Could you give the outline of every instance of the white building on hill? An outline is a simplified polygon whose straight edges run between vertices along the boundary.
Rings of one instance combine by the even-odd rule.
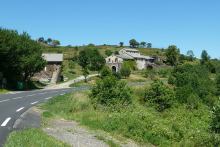
[[[133,60],[136,61],[137,67],[140,70],[144,69],[150,66],[152,67],[154,64],[155,60],[156,59],[149,56],[145,56],[140,54],[140,53],[137,49],[133,49],[125,48],[119,51],[119,55],[112,55],[106,58],[106,63],[112,70],[113,71],[118,72],[120,69],[122,65],[123,61]]]

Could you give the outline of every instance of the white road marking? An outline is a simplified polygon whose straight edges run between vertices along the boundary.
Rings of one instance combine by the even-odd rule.
[[[10,117],[6,119],[1,125],[1,127],[5,127],[7,124],[11,119]]]
[[[13,100],[20,99],[24,98],[22,97],[15,97],[17,98],[13,98]]]
[[[53,97],[47,97],[49,98],[44,98],[47,100],[51,99]]]
[[[10,100],[11,99],[8,99],[0,101],[0,103],[5,102]]]
[[[33,105],[39,102],[37,101],[30,104]]]
[[[24,109],[24,107],[22,107],[18,109],[15,111],[18,112]]]
[[[33,96],[37,94],[33,94],[31,95],[27,95],[27,97]]]

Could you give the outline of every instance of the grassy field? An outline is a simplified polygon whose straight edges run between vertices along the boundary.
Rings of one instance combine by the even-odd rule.
[[[50,114],[49,116],[59,117],[71,120],[77,121],[81,124],[87,126],[92,129],[99,130],[103,130],[110,133],[114,136],[119,136],[121,135],[125,137],[130,138],[142,144],[148,144],[148,143],[159,146],[212,146],[213,136],[209,132],[209,128],[210,118],[212,114],[206,106],[201,104],[198,109],[192,110],[187,109],[185,105],[181,105],[175,106],[169,109],[162,113],[157,112],[154,108],[149,105],[144,105],[140,103],[140,99],[144,96],[143,88],[138,87],[133,89],[133,105],[119,112],[112,112],[104,110],[94,109],[89,98],[89,91],[83,92],[78,92],[62,96],[59,96],[45,104],[43,107]]]
[[[58,141],[51,137],[47,135],[42,131],[39,129],[26,129],[28,130],[14,132],[10,134],[10,135],[6,142],[5,147],[69,147],[69,145],[63,143]]]

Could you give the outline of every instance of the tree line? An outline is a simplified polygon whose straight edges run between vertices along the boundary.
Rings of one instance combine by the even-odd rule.
[[[31,37],[26,33],[19,34],[17,31],[4,29],[0,28],[0,73],[2,73],[4,78],[7,80],[7,84],[8,88],[16,88],[17,82],[21,82],[25,83],[26,87],[32,76],[43,69],[46,63],[44,59],[42,57],[42,46],[37,42],[31,39]]]

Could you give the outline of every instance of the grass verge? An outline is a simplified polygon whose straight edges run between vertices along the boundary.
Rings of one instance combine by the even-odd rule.
[[[58,96],[42,106],[46,110],[51,113],[54,117],[56,116],[71,120],[77,121],[82,125],[87,126],[91,129],[98,130],[103,130],[107,132],[116,137],[121,135],[127,138],[130,138],[142,144],[153,144],[159,146],[212,146],[213,140],[213,135],[209,132],[209,128],[211,113],[206,106],[201,104],[198,109],[192,110],[187,109],[185,105],[179,105],[171,108],[162,113],[157,112],[153,107],[144,105],[138,99],[143,96],[143,89],[140,88],[134,89],[134,104],[128,108],[119,112],[112,112],[105,110],[94,109],[89,98],[89,91],[78,92],[62,96]]]
[[[47,135],[42,131],[39,129],[26,129],[28,130],[20,131],[16,131],[10,134],[8,138],[4,147],[69,147],[69,145],[65,144],[54,139],[54,138]]]

